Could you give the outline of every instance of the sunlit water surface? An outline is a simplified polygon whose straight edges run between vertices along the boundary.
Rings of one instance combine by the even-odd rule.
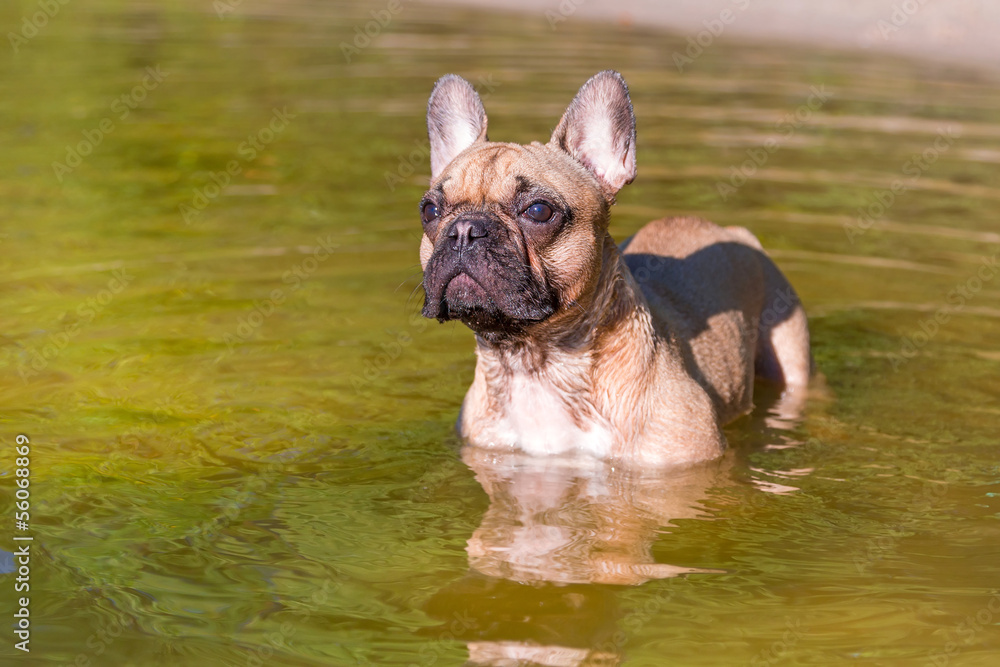
[[[386,4],[245,2],[219,17],[209,2],[182,1],[163,6],[109,1],[67,4],[14,53],[0,59],[0,268],[4,526],[13,526],[13,441],[18,432],[31,437],[31,654],[23,655],[5,632],[0,658],[38,665],[718,665],[756,664],[989,665],[1000,659],[1000,406],[1000,285],[995,264],[999,244],[1000,85],[983,75],[878,57],[716,43],[678,73],[673,56],[687,41],[629,26],[498,16],[405,4],[363,49],[346,48]],[[452,70],[476,83],[489,110],[491,138],[544,141],[580,83],[608,66],[627,75],[639,121],[639,178],[620,195],[611,230],[619,238],[666,213],[695,213],[754,230],[798,289],[810,314],[816,359],[828,386],[799,423],[782,423],[761,410],[727,429],[733,450],[719,463],[667,477],[461,452],[452,426],[473,370],[473,339],[465,328],[420,319],[417,210],[428,172],[423,113],[431,84]],[[25,1],[0,8],[5,33],[37,8]],[[1,598],[12,619],[14,574],[3,574]]]

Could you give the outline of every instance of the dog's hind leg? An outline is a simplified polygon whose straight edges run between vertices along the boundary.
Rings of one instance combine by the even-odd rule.
[[[785,277],[769,258],[762,256],[762,265],[765,287],[765,299],[759,322],[755,367],[756,375],[778,383],[790,390],[804,389],[808,385],[813,369],[807,320],[804,310],[795,291]]]

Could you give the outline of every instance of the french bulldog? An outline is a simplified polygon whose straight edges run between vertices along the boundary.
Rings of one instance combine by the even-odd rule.
[[[727,446],[722,426],[751,410],[755,376],[779,383],[787,394],[805,395],[812,368],[807,318],[796,293],[751,232],[741,227],[720,227],[697,217],[668,217],[648,223],[619,248],[608,233],[610,210],[620,189],[636,177],[635,117],[627,86],[619,72],[600,71],[580,88],[546,144],[499,143],[487,139],[487,116],[476,90],[460,76],[446,75],[436,83],[427,105],[432,184],[419,205],[423,229],[420,251],[425,297],[422,315],[442,321],[459,320],[475,332],[477,357],[474,381],[463,402],[458,421],[459,434],[471,445],[537,455],[585,455],[626,465],[667,467],[719,458]]]

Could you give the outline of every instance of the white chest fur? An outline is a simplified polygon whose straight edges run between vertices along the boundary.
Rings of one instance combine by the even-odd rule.
[[[493,434],[496,444],[516,447],[530,454],[543,456],[579,452],[605,459],[611,452],[613,436],[610,426],[592,409],[573,409],[564,399],[565,393],[542,376],[517,374],[511,377],[507,399],[504,403],[502,417],[497,421]]]

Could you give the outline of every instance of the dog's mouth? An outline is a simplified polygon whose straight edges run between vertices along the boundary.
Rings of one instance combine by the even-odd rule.
[[[440,303],[440,310],[445,312],[445,319],[453,319],[460,320],[475,331],[493,330],[509,328],[509,324],[502,321],[501,310],[483,286],[467,272],[459,272],[448,282]]]
[[[447,284],[444,294],[444,301],[449,307],[453,304],[461,309],[461,304],[480,303],[491,300],[486,291],[478,281],[466,272],[458,272]]]
[[[555,298],[537,284],[522,279],[514,280],[493,274],[489,274],[484,278],[473,274],[467,267],[459,265],[442,277],[438,271],[428,270],[424,282],[426,297],[422,315],[441,321],[460,320],[479,334],[494,333],[512,334],[522,331],[526,325],[545,320],[556,311]]]

